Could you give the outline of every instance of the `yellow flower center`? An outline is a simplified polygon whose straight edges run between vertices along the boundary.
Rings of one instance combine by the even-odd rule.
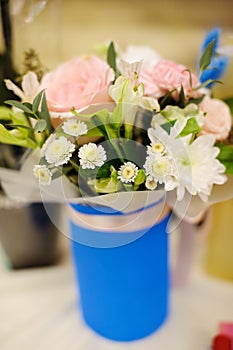
[[[152,146],[152,151],[155,153],[163,153],[165,149],[164,145],[162,143],[156,142],[158,143],[154,143]]]
[[[156,160],[158,161],[152,165],[152,168],[155,173],[159,175],[163,175],[167,173],[168,169],[168,165],[167,162],[162,160],[161,158],[160,160]]]
[[[89,149],[86,154],[86,158],[90,161],[92,161],[96,160],[96,150],[92,149]]]
[[[125,167],[127,168],[123,169],[122,173],[122,177],[126,179],[129,179],[133,177],[134,175],[134,170],[130,167]]]

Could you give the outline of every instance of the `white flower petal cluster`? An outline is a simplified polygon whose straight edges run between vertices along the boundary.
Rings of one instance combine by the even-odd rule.
[[[160,156],[153,155],[149,155],[146,159],[146,161],[144,165],[144,167],[146,171],[146,175],[148,176],[155,181],[161,183],[159,184],[166,183],[166,181],[172,176],[174,176],[175,171],[173,165],[173,163],[171,157],[167,156],[160,155]]]
[[[68,135],[77,137],[86,134],[88,130],[87,126],[84,122],[76,120],[77,119],[69,119],[65,121],[62,126],[63,131]]]
[[[145,186],[148,190],[154,190],[156,189],[158,185],[157,181],[156,181],[151,177],[149,175],[146,179]]]
[[[117,103],[119,102],[128,104],[137,105],[148,109],[153,110],[159,111],[160,108],[157,100],[153,98],[147,97],[144,96],[144,87],[142,83],[140,83],[137,85],[134,84],[134,80],[135,76],[131,77],[120,76],[116,80],[114,84],[109,87],[109,93],[113,100]]]
[[[61,136],[57,139],[53,137],[48,141],[48,142],[44,148],[44,153],[46,161],[50,164],[52,164],[55,166],[59,166],[68,163],[69,160],[72,156],[72,154],[75,150],[75,145],[71,142],[65,137]]]
[[[38,179],[40,184],[45,185],[50,185],[52,177],[52,174],[50,170],[44,165],[35,165],[33,169],[34,176]]]
[[[148,134],[152,144],[160,141],[166,149],[165,155],[153,156],[150,152],[145,164],[146,174],[154,179],[164,183],[166,192],[177,188],[177,199],[182,200],[186,190],[192,195],[198,195],[205,202],[211,193],[214,184],[222,184],[227,180],[224,174],[225,168],[216,158],[219,152],[218,148],[214,146],[215,140],[212,135],[204,135],[197,138],[191,143],[191,135],[184,137],[177,137],[184,126],[184,122],[177,121],[171,129],[169,134],[160,126],[156,124],[156,128],[149,128]],[[158,159],[159,163],[153,162],[153,158]]]
[[[93,143],[89,143],[84,145],[79,149],[78,155],[80,159],[80,164],[83,169],[94,169],[95,167],[99,167],[103,165],[107,158],[106,156],[106,152],[102,146],[101,145],[97,145]]]
[[[116,80],[114,84],[109,87],[109,94],[113,100],[117,103],[122,103],[122,110],[123,118],[127,124],[133,124],[136,110],[139,106],[145,109],[153,111],[159,111],[160,107],[158,101],[151,97],[144,97],[144,86],[142,83],[138,83],[137,78],[138,78],[136,72],[133,77],[119,76]]]
[[[129,183],[134,182],[135,179],[138,173],[138,168],[134,163],[130,162],[126,162],[119,168],[118,173],[118,177],[117,177],[121,182],[125,183]]]
[[[131,45],[127,46],[125,51],[121,53],[120,54],[121,59],[122,59],[130,63],[134,63],[136,61],[142,61],[143,67],[144,65],[147,69],[151,69],[161,58],[161,56],[151,48],[147,46],[141,45]]]
[[[125,78],[129,78],[132,84],[137,85],[139,84],[139,76],[140,70],[142,63],[142,61],[135,62],[131,63],[129,63],[121,59],[120,58],[118,65],[118,67],[121,73],[121,75],[125,77]]]
[[[5,79],[5,83],[8,90],[12,90],[16,96],[20,97],[20,98],[22,102],[27,102],[32,103],[37,94],[39,93],[40,89],[40,85],[37,76],[34,72],[30,71],[25,75],[23,76],[22,85],[22,90],[15,84],[10,80],[9,79]]]

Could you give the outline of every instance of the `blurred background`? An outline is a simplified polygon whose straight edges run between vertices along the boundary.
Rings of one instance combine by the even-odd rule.
[[[24,50],[29,47],[37,48],[42,60],[51,67],[62,61],[77,55],[90,52],[93,47],[104,42],[112,40],[119,44],[123,48],[130,44],[139,45],[149,45],[162,56],[172,59],[192,67],[196,67],[196,60],[203,37],[212,27],[219,26],[226,32],[232,31],[233,27],[232,13],[233,9],[233,0],[198,0],[194,1],[176,0],[153,1],[149,0],[130,0],[126,1],[88,0],[49,0],[45,1],[33,0],[13,0],[10,5],[14,23],[13,32],[15,62],[19,64]]]

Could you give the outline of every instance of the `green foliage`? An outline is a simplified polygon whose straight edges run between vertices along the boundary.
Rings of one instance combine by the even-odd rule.
[[[1,121],[5,120],[8,121],[6,120],[11,120],[11,118],[12,110],[9,108],[4,106],[0,106],[0,120],[3,120]]]
[[[117,78],[120,74],[119,70],[117,69],[116,60],[116,53],[115,49],[114,44],[115,43],[111,42],[108,48],[107,53],[107,62],[112,69],[113,69],[115,73],[115,77]]]
[[[220,150],[220,152],[217,158],[226,168],[225,174],[233,174],[233,147],[232,145],[228,145],[219,143],[217,145]]]
[[[197,134],[201,129],[201,128],[198,124],[196,120],[196,118],[192,118],[188,119],[188,120],[186,125],[180,134],[181,137],[188,136],[186,135],[193,134]]]
[[[0,126],[0,143],[19,146],[29,148],[34,149],[38,146],[37,145],[34,141],[29,138],[25,138],[25,134],[24,136],[23,133],[18,130],[15,130],[15,132],[10,131],[5,128],[1,123]]]
[[[199,61],[199,66],[200,72],[203,72],[209,65],[213,56],[214,51],[214,47],[215,39],[213,39],[206,47]]]
[[[47,122],[43,119],[40,120],[39,119],[37,123],[36,123],[34,128],[35,132],[40,132],[38,133],[43,132],[44,132],[47,126]]]
[[[31,113],[33,118],[34,112],[29,108],[28,108],[26,103],[22,103],[18,101],[12,100],[8,100],[4,102],[9,105],[17,108],[31,115]]]
[[[223,101],[229,106],[231,113],[232,117],[233,115],[233,97],[229,98],[228,98]]]
[[[45,93],[43,93],[42,96],[41,107],[41,111],[39,111],[37,110],[36,112],[40,118],[46,121],[48,131],[51,133],[55,130],[54,129],[51,124],[50,115],[47,104]],[[33,102],[34,105],[35,103],[36,96]]]
[[[0,119],[6,122],[5,125],[1,125],[0,134],[0,142],[24,147],[35,148],[42,145],[45,138],[51,134],[54,130],[51,124],[49,111],[48,110],[45,93],[46,92],[42,91],[34,98],[33,103],[25,102],[22,103],[18,101],[14,100],[7,100],[5,103],[12,107],[16,108],[19,112],[15,112],[12,108],[2,107],[0,109]],[[37,120],[33,127],[31,119]],[[41,137],[37,137],[40,132]]]
[[[134,190],[137,190],[138,189],[140,185],[144,183],[146,179],[146,175],[144,170],[143,169],[139,169],[138,172],[138,173],[134,181]]]

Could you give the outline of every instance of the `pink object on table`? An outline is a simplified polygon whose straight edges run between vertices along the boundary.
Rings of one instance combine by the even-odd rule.
[[[233,350],[233,322],[220,322],[219,325],[219,333],[223,334],[229,337],[230,339],[231,346],[231,350]]]
[[[219,325],[219,331],[221,334],[225,334],[231,337],[232,339],[232,343],[233,341],[233,322],[229,323],[231,322],[221,322]]]
[[[217,334],[213,339],[212,345],[211,349],[214,350],[232,350],[231,343],[231,339],[228,335],[222,334]]]

